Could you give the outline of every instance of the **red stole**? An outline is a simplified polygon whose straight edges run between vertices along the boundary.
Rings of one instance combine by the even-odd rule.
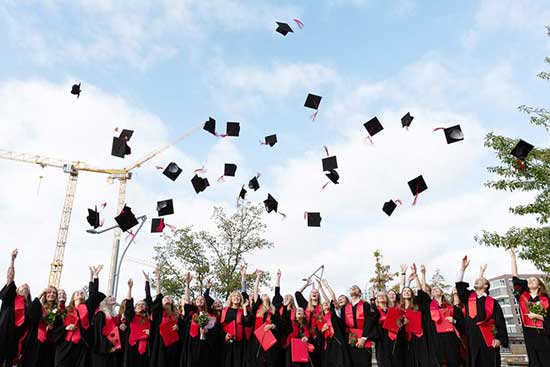
[[[292,337],[292,333],[290,333],[287,337],[287,338],[280,341],[281,346],[284,348],[288,348],[290,345]],[[296,320],[295,313],[296,313],[295,309],[291,309],[290,312],[290,316],[291,326],[292,324],[294,329],[295,318]],[[283,309],[282,307],[279,311],[279,312],[282,317],[283,313]]]
[[[165,348],[175,343],[179,340],[179,335],[177,330],[174,330],[174,326],[177,325],[177,319],[175,315],[168,315],[163,311],[162,321],[159,326],[159,332],[162,338]]]
[[[346,304],[344,311],[345,313],[345,318],[346,326],[350,329],[359,329],[363,330],[364,326],[364,310],[363,303],[364,303],[361,299],[356,306],[356,315],[355,319],[357,323],[357,328],[355,325],[353,314],[353,305],[350,303]]]
[[[38,324],[37,335],[37,339],[38,339],[40,343],[42,343],[46,342],[47,338],[47,326],[43,319],[48,314],[44,307],[43,306],[41,310],[42,316],[42,317]]]
[[[495,338],[493,334],[493,330],[495,323],[494,319],[492,318],[494,309],[494,305],[495,299],[489,296],[486,296],[485,305],[485,320],[475,323],[480,329],[482,335],[485,342],[488,347],[492,347],[492,342]],[[477,296],[475,292],[471,292],[468,301],[468,312],[469,316],[473,321],[477,316]]]
[[[75,330],[67,330],[65,337],[66,342],[71,342],[75,344],[79,343],[81,339],[79,323],[77,312],[75,307],[71,311],[66,314],[64,321],[64,326],[66,327],[72,324],[76,326]]]
[[[220,322],[222,324],[223,328],[226,333],[232,334],[236,341],[243,341],[243,311],[241,308],[237,309],[237,314],[235,320],[231,321],[231,323],[226,323],[225,321],[228,309],[228,307],[224,307],[222,311]],[[235,336],[230,331],[235,329]]]
[[[530,292],[523,292],[519,299],[519,304],[521,315],[521,317],[524,327],[543,329],[542,321],[538,320],[532,320],[527,316],[530,311],[529,311],[530,299]],[[539,301],[542,307],[547,311],[550,306],[548,297],[539,294]]]
[[[116,350],[121,349],[121,344],[119,330],[117,323],[117,319],[109,315],[105,314],[105,324],[102,330],[102,334],[111,342]]]
[[[88,330],[90,326],[88,313],[88,309],[86,305],[87,304],[81,303],[83,304],[79,304],[76,308],[80,322],[81,325],[84,330]]]
[[[266,323],[271,323],[271,314],[268,309],[267,314],[267,315],[264,322],[264,314],[266,314],[260,310],[263,308],[261,305],[256,314],[254,329],[255,330],[263,324]]]
[[[380,307],[377,306],[377,308],[379,312],[380,316],[379,319],[379,323],[381,327],[384,323],[386,319],[389,308],[385,311]]]
[[[21,327],[25,321],[25,299],[24,297],[20,295],[16,295],[14,302],[15,324],[16,327]]]
[[[324,314],[323,319],[324,323],[328,325],[328,329],[327,329],[323,332],[324,340],[325,338],[324,349],[326,350],[328,343],[328,339],[333,338],[335,333],[334,328],[332,322],[332,313],[329,311],[328,313]]]
[[[192,336],[190,337],[195,338],[199,336],[200,328],[198,323],[195,319],[199,316],[198,315],[197,313],[193,313],[191,317],[191,322],[189,332],[189,336]]]
[[[305,312],[307,322],[310,327],[313,326],[312,323],[312,318],[316,318],[319,316],[322,320],[322,312],[321,307],[318,303],[311,312],[310,307],[309,302],[306,307]]]
[[[147,342],[149,335],[145,331],[150,329],[150,321],[147,316],[143,316],[136,314],[130,325],[129,345],[134,346],[138,343],[138,354],[143,355],[147,350]]]

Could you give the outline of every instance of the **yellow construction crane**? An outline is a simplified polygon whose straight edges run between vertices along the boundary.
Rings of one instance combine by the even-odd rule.
[[[144,164],[172,146],[183,140],[196,131],[202,128],[203,124],[199,124],[162,147],[153,151],[128,167],[121,169],[106,169],[96,168],[80,161],[73,161],[51,158],[31,154],[21,153],[0,149],[0,159],[36,164],[42,167],[51,167],[60,168],[69,176],[54,255],[50,270],[48,285],[59,287],[63,266],[63,261],[69,227],[76,189],[77,180],[80,172],[88,172],[104,174],[108,175],[109,179],[119,181],[119,188],[117,206],[117,214],[121,211],[126,202],[126,187],[127,183],[132,177],[132,171],[140,167]],[[108,294],[113,294],[117,272],[117,264],[121,233],[118,227],[114,232],[108,287]]]

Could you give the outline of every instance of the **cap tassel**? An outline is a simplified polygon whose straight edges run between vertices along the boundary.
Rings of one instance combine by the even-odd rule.
[[[127,243],[129,238],[134,239],[135,239],[135,235],[136,236],[133,232],[132,230],[128,230],[128,234],[125,240]]]
[[[224,138],[228,136],[227,134],[220,134],[215,132],[214,134],[215,136],[220,138]]]
[[[277,213],[282,216],[282,220],[285,220],[287,217],[288,216],[284,213],[280,212]]]
[[[204,164],[202,167],[194,170],[194,173],[206,173],[206,168],[205,170]]]
[[[374,144],[370,135],[368,135],[364,138],[365,142],[368,141],[370,145],[374,145]]]
[[[259,140],[259,143],[262,145],[267,145],[267,143],[265,141]]]
[[[223,175],[219,177],[217,181],[220,183],[221,183],[225,182],[224,177],[224,175]]]
[[[310,119],[313,121],[315,121],[316,117],[317,117],[318,111],[314,112],[310,117]]]
[[[297,24],[300,29],[303,29],[304,28],[304,24],[300,19],[296,18],[293,19],[296,24]]]
[[[325,146],[327,145],[323,146],[327,156],[330,156],[327,146]]]
[[[39,196],[41,185],[42,180],[44,176],[40,175],[39,178],[39,180],[37,190],[37,196]]]
[[[412,204],[414,206],[416,205],[419,194],[419,189],[417,184],[416,189],[416,194]]]
[[[119,128],[117,127],[115,127],[114,130],[115,133],[118,133],[119,132]]]
[[[257,172],[256,177],[258,180],[261,176],[261,173],[259,172]]]
[[[440,131],[438,130],[443,130],[446,128],[442,127],[438,127],[436,128],[435,128],[431,131],[433,132]]]
[[[178,231],[177,230],[177,228],[173,225],[166,223],[165,222],[165,226],[169,228],[174,232]]]
[[[516,158],[516,161],[518,165],[518,168],[522,171],[524,171],[525,167],[525,165],[523,161],[518,158]]]
[[[164,167],[160,166],[156,166],[154,167],[158,170],[164,170]]]
[[[323,190],[327,187],[330,182],[331,181],[327,181],[322,187],[322,191]]]
[[[400,205],[402,205],[403,204],[401,199],[395,199],[394,201]]]

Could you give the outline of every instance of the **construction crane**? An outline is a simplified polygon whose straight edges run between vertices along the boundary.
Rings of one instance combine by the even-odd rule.
[[[110,180],[119,180],[119,188],[117,206],[117,213],[121,212],[126,202],[126,189],[127,183],[132,177],[132,171],[140,167],[166,150],[189,136],[196,131],[202,128],[203,123],[192,128],[169,143],[153,151],[128,167],[120,169],[108,169],[96,168],[86,163],[79,161],[72,161],[45,157],[38,155],[14,152],[0,149],[0,159],[36,164],[42,167],[49,167],[60,168],[69,176],[53,259],[50,270],[48,284],[57,287],[60,283],[63,266],[63,262],[72,210],[76,191],[78,177],[80,172],[88,172],[106,174]],[[117,267],[121,233],[118,227],[114,232],[108,286],[108,294],[113,294],[116,281]]]

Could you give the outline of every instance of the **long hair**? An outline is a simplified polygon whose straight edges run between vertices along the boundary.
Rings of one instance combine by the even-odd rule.
[[[319,295],[319,300],[317,301],[317,305],[319,305],[321,304],[320,299],[320,295],[319,290],[318,290],[314,288],[310,293],[309,296],[307,307],[309,310],[309,311],[313,312],[315,309],[316,305],[313,304],[312,295],[313,291],[315,290]]]
[[[121,321],[124,317],[126,308],[127,300],[125,299],[121,301],[118,311],[118,315]]]
[[[76,290],[78,291],[74,291],[69,302],[69,304],[66,308],[68,312],[69,312],[73,311],[75,307],[75,303],[74,298],[77,293],[83,291],[81,290]],[[84,298],[83,303],[86,299],[84,294]]]
[[[114,309],[113,307],[108,308],[110,307],[107,304],[107,299],[109,298],[106,298],[100,303],[99,310],[103,312],[108,316],[111,317],[115,317],[117,314]]]
[[[287,297],[287,295],[290,299],[290,301],[288,305],[286,306],[292,310],[296,310],[297,306],[293,295],[289,294],[284,296]]]
[[[44,309],[49,312],[58,307],[58,292],[57,288],[53,286],[48,286],[42,293],[39,298],[39,300]],[[55,299],[51,305],[49,305],[46,299],[46,293],[51,290],[55,291],[56,298]]]
[[[539,294],[547,297],[549,296],[548,293],[547,289],[544,283],[541,278],[535,277],[537,279],[539,286]]]
[[[386,303],[385,307],[389,307],[389,299],[388,294],[384,292],[383,295],[385,299]],[[376,300],[375,302],[377,307],[381,307],[381,305],[378,300],[378,295],[376,296]]]
[[[268,294],[264,294],[263,293],[262,298],[265,298],[267,301],[265,305],[263,300],[262,299],[262,304],[260,305],[259,310],[262,314],[266,312],[270,313],[271,314],[275,314],[276,308],[272,305],[271,300],[267,295]]]
[[[409,289],[411,293],[410,304],[409,310],[410,309],[417,311],[418,311],[419,307],[418,303],[417,305],[416,297],[411,287],[404,287],[402,292],[401,293],[401,298],[399,304],[399,308],[402,310],[406,310],[405,305],[405,301],[406,301],[403,296],[403,292],[405,289]]]
[[[231,308],[232,306],[232,299],[234,295],[238,295],[240,300],[239,305],[240,306],[242,306],[243,302],[243,298],[242,294],[238,291],[235,291],[231,292],[226,302],[225,308],[226,307]]]

